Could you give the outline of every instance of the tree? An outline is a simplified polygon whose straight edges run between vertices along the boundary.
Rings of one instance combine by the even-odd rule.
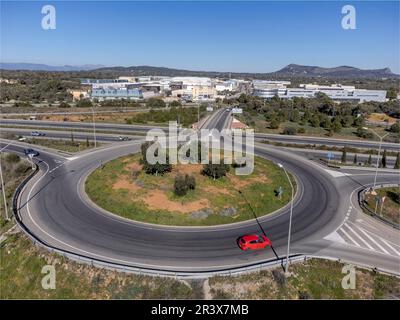
[[[358,161],[357,154],[355,154],[353,160],[353,164],[357,164]]]
[[[400,131],[400,124],[397,122],[390,127],[390,131],[394,133],[399,133]]]
[[[371,154],[370,154],[366,163],[368,166],[371,166],[372,162],[372,158]]]
[[[358,127],[357,130],[357,135],[362,138],[368,139],[372,139],[373,138],[373,134],[370,132],[366,130],[362,127]]]
[[[174,186],[174,193],[179,196],[183,196],[187,194],[188,188],[185,182],[185,178],[183,175],[179,174],[175,177]]]
[[[86,147],[89,147],[90,146],[89,142],[89,138],[87,136],[86,141]]]
[[[400,169],[400,152],[398,152],[396,157],[395,166],[394,164],[394,169]]]
[[[336,118],[332,123],[332,129],[335,133],[339,133],[341,131],[342,127],[340,120]]]
[[[299,122],[300,118],[300,115],[298,110],[296,109],[294,109],[290,114],[290,121],[293,122]]]
[[[226,164],[221,164],[205,164],[203,167],[202,174],[213,178],[215,180],[221,178],[221,177],[226,175],[227,172],[229,172],[229,166]]]
[[[387,154],[386,149],[385,149],[382,156],[380,164],[380,167],[385,168],[387,167]]]
[[[316,114],[315,114],[311,117],[310,122],[310,124],[314,127],[319,127],[320,125],[320,119],[318,115]]]
[[[166,106],[165,102],[162,99],[158,98],[149,98],[146,102],[146,107],[151,108],[165,108]]]
[[[179,174],[175,177],[174,186],[174,193],[179,196],[183,196],[187,194],[188,190],[194,190],[196,185],[195,178],[191,175],[186,174],[185,176]]]
[[[279,120],[275,118],[271,120],[269,125],[270,129],[278,129],[280,124]]]
[[[293,127],[285,127],[283,131],[283,134],[288,135],[296,135],[297,133],[297,129]]]
[[[71,134],[71,143],[74,144],[74,136],[72,131]]]
[[[89,108],[93,106],[92,102],[88,99],[83,99],[79,100],[76,104],[76,107],[81,108]]]
[[[347,153],[346,148],[343,148],[341,160],[341,163],[345,164],[347,161]]]
[[[386,98],[390,99],[388,100],[393,100],[397,98],[397,90],[394,88],[390,88],[387,92]]]
[[[189,190],[194,190],[196,186],[196,184],[195,177],[191,175],[186,174],[185,177],[185,183]]]
[[[142,157],[141,162],[143,165],[143,170],[148,174],[153,174],[157,175],[160,174],[162,175],[167,172],[170,172],[172,168],[171,164],[169,162],[169,158],[167,154],[166,157],[166,163],[161,163],[157,162],[153,164],[149,163],[147,160],[146,154],[147,150],[152,144],[152,142],[148,141],[141,145],[141,151]],[[158,156],[158,152],[154,156]]]

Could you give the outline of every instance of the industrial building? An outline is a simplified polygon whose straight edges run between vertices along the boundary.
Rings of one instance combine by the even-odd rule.
[[[355,101],[360,102],[373,101],[382,102],[386,101],[386,90],[375,90],[357,89],[353,86],[344,86],[340,84],[335,84],[328,86],[323,86],[315,84],[302,84],[297,88],[287,88],[286,86],[290,84],[290,82],[280,81],[253,81],[253,95],[263,98],[268,99],[276,96],[285,99],[290,99],[295,97],[312,98],[318,93],[323,93],[333,100],[344,101]]]

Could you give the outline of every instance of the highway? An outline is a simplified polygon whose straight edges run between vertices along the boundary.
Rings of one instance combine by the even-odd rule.
[[[162,273],[167,271],[174,272],[182,276],[195,273],[206,273],[254,265],[284,257],[288,233],[288,207],[274,214],[238,224],[210,227],[186,227],[158,226],[126,220],[104,211],[92,203],[87,197],[84,190],[85,177],[105,162],[120,156],[139,151],[141,141],[130,141],[112,144],[108,147],[68,158],[41,150],[40,156],[35,160],[40,170],[24,187],[18,199],[18,213],[23,224],[35,238],[54,248],[115,265],[129,266]],[[391,273],[400,274],[400,242],[398,231],[361,213],[356,200],[357,190],[372,183],[374,173],[370,171],[344,172],[332,169],[327,169],[303,156],[284,149],[257,143],[255,149],[256,155],[281,163],[297,178],[298,190],[294,203],[291,253],[320,256],[335,259],[341,259],[363,266],[374,267]],[[236,246],[236,239],[243,234],[265,232],[272,241],[275,250],[263,250],[256,252],[243,252]],[[227,115],[219,110],[204,124],[208,128],[222,129],[227,123]],[[399,183],[399,173],[379,172],[377,183]],[[6,149],[20,154],[24,148],[10,144]]]
[[[379,142],[360,139],[358,140],[351,140],[304,136],[293,136],[274,134],[257,133],[256,131],[255,136],[257,141],[267,140],[284,143],[307,144],[311,144],[343,147],[344,146],[363,149],[377,149],[379,146]],[[93,124],[89,122],[70,122],[48,121],[29,120],[9,119],[0,119],[0,125],[3,131],[8,130],[5,126],[15,126],[22,127],[37,128],[36,130],[60,129],[79,130],[93,130]],[[137,125],[115,124],[96,122],[96,130],[103,132],[107,131],[116,133],[117,135],[122,134],[128,135],[133,134],[144,133],[153,128],[163,128],[167,131],[167,127],[159,126]],[[394,143],[383,142],[381,147],[385,150],[398,152],[400,149],[398,143]]]

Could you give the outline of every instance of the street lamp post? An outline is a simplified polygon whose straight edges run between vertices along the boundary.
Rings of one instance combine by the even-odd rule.
[[[97,145],[96,134],[95,119],[95,114],[93,106],[91,107],[92,111],[92,118],[93,126],[94,142],[94,146],[96,149]]]
[[[5,211],[5,217],[8,222],[9,219],[8,212],[7,201],[5,193],[5,185],[4,183],[2,169],[1,158],[0,159],[0,172],[1,184],[3,196],[4,207]],[[1,153],[0,152],[0,157],[1,157]]]
[[[290,247],[291,233],[291,229],[293,210],[294,188],[291,180],[284,166],[280,163],[278,163],[278,166],[283,169],[288,180],[290,184],[291,188],[291,195],[290,214],[289,221],[288,240],[287,250],[286,259],[285,272],[286,276],[288,274],[289,260]]]
[[[379,165],[379,161],[381,149],[382,142],[383,140],[389,133],[385,134],[386,135],[381,136],[376,132],[372,129],[371,128],[363,127],[363,129],[372,131],[379,139],[380,141],[378,151],[376,166],[375,174],[374,178],[373,189],[375,188],[376,184],[377,176]]]

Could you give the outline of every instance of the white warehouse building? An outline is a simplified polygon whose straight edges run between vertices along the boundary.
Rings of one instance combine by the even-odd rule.
[[[375,90],[357,89],[353,86],[344,86],[339,84],[335,84],[330,86],[324,86],[313,84],[302,84],[297,88],[286,88],[287,83],[283,82],[266,82],[260,83],[260,81],[253,81],[253,95],[258,96],[262,98],[269,99],[275,96],[286,99],[290,99],[296,97],[309,98],[313,98],[316,94],[320,92],[325,94],[333,100],[354,101],[362,102],[371,101],[383,102],[386,101],[386,90]]]

